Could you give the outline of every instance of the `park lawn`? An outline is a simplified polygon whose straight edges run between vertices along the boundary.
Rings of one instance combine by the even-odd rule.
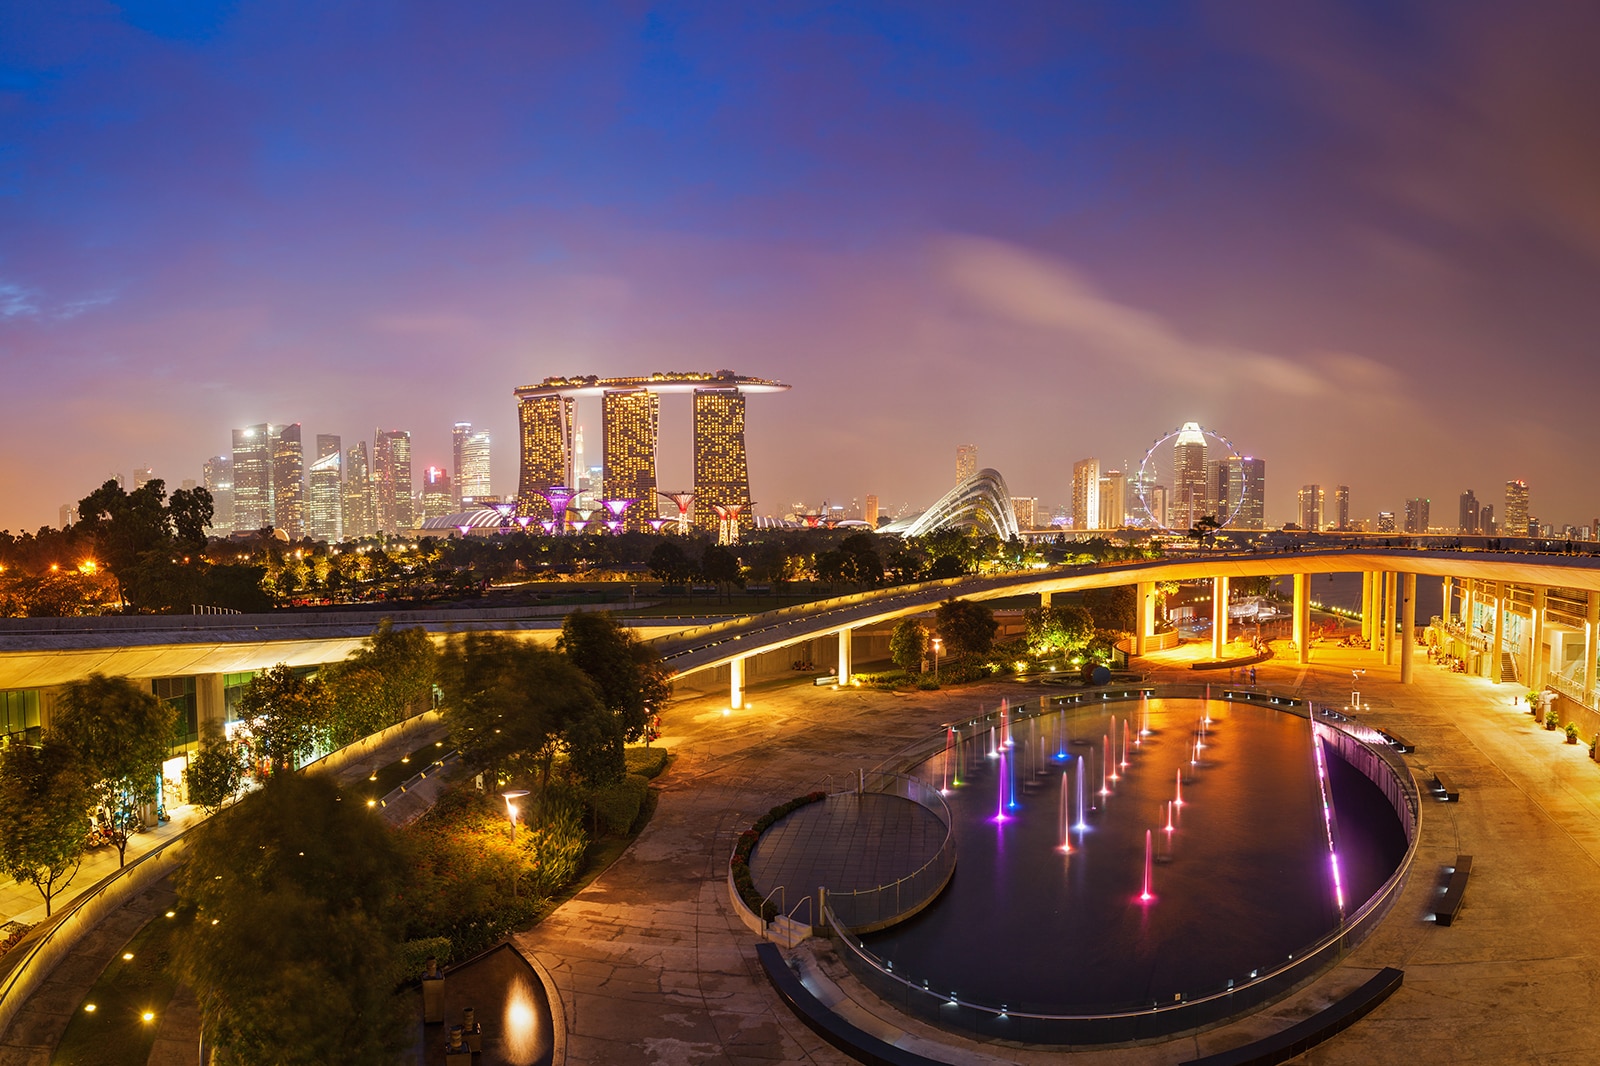
[[[176,925],[185,918],[155,918],[140,930],[101,974],[67,1026],[51,1062],[53,1066],[146,1066],[163,1015],[175,993],[176,981],[168,972]],[[148,1011],[155,1016],[148,1023],[142,1016]],[[123,953],[132,953],[132,960],[123,960]]]

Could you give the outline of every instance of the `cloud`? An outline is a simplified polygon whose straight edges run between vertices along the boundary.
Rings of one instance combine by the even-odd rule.
[[[9,318],[38,315],[39,307],[34,301],[32,292],[12,283],[0,282],[0,317]]]
[[[1053,257],[988,238],[959,236],[943,238],[935,249],[947,282],[979,309],[999,319],[1054,334],[1073,342],[1087,354],[1135,371],[1153,383],[1217,394],[1248,390],[1288,399],[1338,399],[1354,388],[1392,395],[1399,377],[1381,362],[1361,355],[1311,353],[1295,358],[1233,345],[1195,340],[1154,312],[1122,304],[1103,294],[1074,267]]]

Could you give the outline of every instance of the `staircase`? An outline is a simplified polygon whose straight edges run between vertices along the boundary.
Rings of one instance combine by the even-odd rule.
[[[1512,654],[1508,652],[1502,652],[1501,660],[1500,677],[1500,682],[1514,682],[1518,680],[1516,665]]]

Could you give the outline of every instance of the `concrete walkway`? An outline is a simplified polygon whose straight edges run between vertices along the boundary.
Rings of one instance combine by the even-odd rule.
[[[1600,1058],[1584,1025],[1600,1006],[1600,953],[1590,926],[1600,888],[1600,766],[1510,705],[1519,689],[1448,673],[1419,658],[1416,684],[1403,688],[1373,652],[1322,646],[1311,668],[1280,660],[1260,666],[1259,685],[1344,705],[1353,666],[1367,669],[1362,685],[1368,723],[1396,728],[1419,746],[1409,759],[1423,784],[1434,766],[1447,770],[1463,790],[1460,804],[1423,803],[1420,851],[1411,881],[1387,921],[1339,965],[1287,999],[1222,1028],[1160,1044],[1072,1053],[965,1041],[897,1014],[855,983],[821,943],[807,968],[830,984],[840,1010],[865,1029],[948,1062],[1167,1064],[1245,1043],[1306,1018],[1389,964],[1406,969],[1405,986],[1371,1016],[1298,1061],[1313,1063],[1591,1063]],[[713,697],[678,705],[666,715],[677,760],[663,780],[661,801],[652,824],[619,863],[519,942],[553,971],[567,1008],[570,1063],[607,1064],[849,1062],[788,1014],[754,963],[755,940],[732,914],[726,892],[726,863],[736,835],[769,806],[819,786],[824,775],[872,765],[946,722],[1018,693],[1018,686],[994,684],[906,697],[858,690],[838,692],[793,685],[753,692],[751,709],[725,717]],[[1449,929],[1426,920],[1446,866],[1459,851],[1476,856],[1464,910]],[[1181,653],[1166,667],[1158,654],[1145,660],[1155,681],[1189,684],[1197,680]]]

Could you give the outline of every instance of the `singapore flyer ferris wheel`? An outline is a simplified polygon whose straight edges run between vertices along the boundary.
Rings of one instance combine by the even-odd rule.
[[[1203,517],[1213,516],[1221,528],[1234,525],[1249,494],[1243,486],[1241,456],[1229,439],[1190,421],[1157,439],[1146,453],[1137,473],[1136,493],[1146,526],[1182,535],[1196,526]]]

